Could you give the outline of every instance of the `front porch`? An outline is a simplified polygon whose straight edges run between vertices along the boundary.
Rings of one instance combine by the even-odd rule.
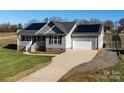
[[[32,36],[32,41],[31,39],[32,43],[32,48],[36,49],[35,50],[31,52],[40,51],[41,51],[45,52],[46,50],[46,37],[44,36]]]
[[[58,54],[63,52],[66,51],[65,46],[65,36],[59,36],[61,35],[55,36],[57,35],[53,36],[49,35],[50,36],[45,36],[41,35],[43,36],[29,35],[31,36],[27,35],[20,35],[22,36],[18,36],[17,39],[17,44],[18,50],[26,52],[37,53],[37,52],[40,53],[46,53],[44,52],[50,53],[54,53]]]
[[[45,52],[46,50],[46,37],[44,36],[28,36],[24,35],[26,36],[23,35],[19,37],[16,37],[19,39],[17,40],[18,46],[18,50],[22,50],[28,52],[32,52],[41,51]]]

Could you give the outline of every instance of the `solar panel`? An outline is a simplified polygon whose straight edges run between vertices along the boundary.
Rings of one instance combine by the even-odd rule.
[[[54,27],[51,29],[57,33],[62,34],[64,33],[59,29],[59,28],[55,26],[56,27]]]
[[[98,32],[100,27],[100,24],[97,24],[93,25],[78,25],[77,30],[76,28],[75,32]]]
[[[32,24],[25,28],[24,30],[38,30],[42,28],[46,23],[32,23]]]
[[[47,25],[50,27],[54,26],[54,23],[51,22]]]

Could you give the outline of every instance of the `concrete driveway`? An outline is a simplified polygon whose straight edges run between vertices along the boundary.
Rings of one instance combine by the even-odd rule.
[[[65,74],[71,69],[76,66],[80,64],[88,62],[92,60],[98,51],[96,50],[70,50],[68,51],[63,53],[59,55],[58,55],[52,59],[52,62],[47,66],[35,72],[24,78],[18,81],[21,82],[55,82],[57,81]]]

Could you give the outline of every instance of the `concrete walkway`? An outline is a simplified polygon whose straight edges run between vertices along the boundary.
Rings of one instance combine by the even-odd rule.
[[[80,64],[88,62],[92,60],[96,54],[98,52],[95,50],[70,50],[68,51],[56,56],[56,57],[53,58],[51,64],[49,64],[49,65],[45,67],[40,70],[39,70],[28,76],[18,81],[21,82],[55,82],[57,81],[71,69],[76,66]]]

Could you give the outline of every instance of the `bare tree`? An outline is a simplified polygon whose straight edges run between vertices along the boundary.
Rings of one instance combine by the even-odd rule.
[[[115,34],[113,35],[115,38],[115,46],[118,57],[119,55],[119,51],[118,46],[122,47],[121,46],[121,41],[118,31],[118,24],[117,20],[114,24],[114,28]]]
[[[66,22],[68,21],[67,18],[64,18],[63,21]]]
[[[43,22],[48,22],[49,20],[49,18],[45,18],[44,17]]]
[[[36,19],[33,19],[29,20],[26,24],[25,22],[24,27],[26,27],[32,23],[40,23],[41,21]]]
[[[0,24],[0,32],[16,32],[17,30],[17,25],[12,25],[9,23],[2,23],[4,24]]]
[[[101,24],[102,23],[99,19],[93,18],[91,18],[90,21],[91,24]]]
[[[22,24],[20,22],[18,25],[18,29],[23,29]]]
[[[122,18],[119,20],[119,24],[124,26],[124,18]]]
[[[112,30],[114,26],[114,24],[112,20],[108,20],[104,22],[104,26],[105,30]]]
[[[89,21],[84,19],[81,19],[79,23],[82,24],[89,24]]]
[[[78,23],[79,25],[80,21],[80,20],[76,18],[72,21]]]
[[[62,22],[63,20],[63,19],[59,17],[55,17],[55,16],[48,19],[51,21]]]
[[[101,24],[102,23],[99,19],[93,18],[91,18],[90,21],[89,21],[85,19],[74,19],[74,22],[81,24]]]
[[[124,18],[121,18],[119,21],[120,26],[120,30],[123,31],[124,31]]]

